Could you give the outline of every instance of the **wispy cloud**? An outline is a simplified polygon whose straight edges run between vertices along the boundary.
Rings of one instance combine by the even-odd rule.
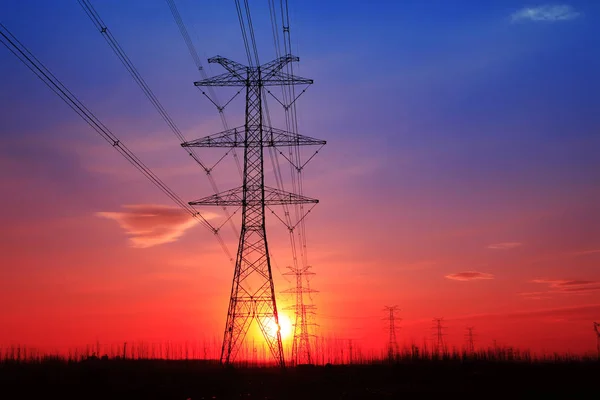
[[[572,286],[576,286],[593,284],[600,283],[596,281],[584,280],[576,280],[554,279],[535,279],[531,281],[534,283],[547,284],[553,288],[559,288]]]
[[[577,321],[588,321],[588,323],[596,317],[600,311],[600,304],[586,304],[574,306],[533,310],[526,310],[502,313],[475,314],[452,318],[448,318],[448,320],[471,320],[477,318],[496,318],[500,317],[519,318],[531,319],[532,318],[545,318],[549,317],[554,319],[559,318],[566,320]]]
[[[541,5],[543,6],[531,7],[526,7],[514,12],[511,16],[511,20],[514,22],[526,20],[535,21],[559,21],[572,20],[581,16],[581,13],[577,11],[568,5]]]
[[[181,209],[174,207],[161,205],[141,204],[139,205],[123,205],[126,211],[118,212],[100,212],[96,213],[97,216],[114,220],[126,231],[129,236],[130,242],[133,247],[141,248],[145,248],[175,241],[181,237],[187,230],[197,223],[191,216]],[[215,215],[205,215],[205,218],[211,218]]]
[[[444,276],[448,279],[461,281],[484,280],[490,279],[494,279],[494,276],[491,274],[475,271],[465,271],[451,274]]]
[[[539,300],[548,299],[552,297],[548,295],[548,292],[543,291],[541,292],[527,292],[519,293],[522,297],[531,300]]]
[[[514,242],[503,242],[501,243],[497,243],[488,245],[487,248],[490,249],[498,249],[503,250],[510,249],[518,247],[522,245],[522,243]]]
[[[557,293],[566,294],[571,294],[591,292],[596,291],[600,291],[600,281],[584,280],[553,279],[533,279],[532,283],[544,284],[548,286],[548,291],[544,294],[553,294]]]
[[[595,285],[597,286],[586,286],[576,287],[564,288],[563,287],[562,292],[571,293],[577,293],[593,291],[599,291],[600,289],[600,285]]]
[[[600,253],[600,249],[593,249],[591,250],[579,251],[571,253],[570,254],[575,256],[584,255],[595,254]]]

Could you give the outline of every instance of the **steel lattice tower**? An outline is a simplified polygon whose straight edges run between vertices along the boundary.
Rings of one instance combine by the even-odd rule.
[[[207,62],[220,64],[227,71],[215,77],[196,82],[194,86],[212,86],[241,87],[246,89],[245,122],[243,127],[234,128],[193,141],[182,143],[182,147],[242,147],[244,151],[244,161],[242,186],[188,203],[194,206],[214,205],[219,206],[237,206],[242,208],[241,229],[221,354],[221,363],[228,364],[234,360],[244,340],[252,321],[256,320],[267,344],[277,364],[285,366],[270,258],[265,227],[265,206],[310,203],[318,203],[318,200],[264,186],[263,147],[313,145],[323,145],[327,142],[263,125],[263,87],[270,86],[313,84],[312,80],[294,76],[281,71],[288,63],[300,61],[298,57],[287,55],[259,66],[245,66],[220,56],[210,58]],[[277,327],[276,332],[269,332],[273,322]]]
[[[474,327],[467,327],[467,353],[471,355],[474,354],[475,350],[474,339],[474,335],[473,333]]]
[[[445,334],[443,333],[443,329],[445,328],[442,324],[443,318],[437,318],[433,320],[435,324],[433,328],[435,332],[434,334],[435,338],[435,354],[437,355],[446,353],[446,347],[444,339]]]
[[[293,309],[295,313],[294,333],[292,347],[292,358],[295,364],[310,364],[313,362],[311,350],[309,326],[317,325],[309,321],[309,316],[314,314],[315,305],[305,304],[304,294],[315,293],[317,291],[310,288],[308,284],[308,276],[315,274],[309,270],[311,266],[301,267],[292,267],[288,266],[289,271],[282,275],[290,275],[295,277],[295,287],[282,292],[295,295],[295,304],[286,309]]]
[[[388,321],[389,327],[388,353],[388,357],[390,361],[395,359],[395,357],[398,353],[398,346],[396,334],[396,322],[397,318],[394,316],[395,311],[399,311],[398,306],[385,306],[383,310],[389,314],[385,319]]]

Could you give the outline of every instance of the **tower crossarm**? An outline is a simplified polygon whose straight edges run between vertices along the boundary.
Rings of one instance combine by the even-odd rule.
[[[208,63],[217,63],[224,67],[227,71],[241,80],[246,81],[246,76],[248,71],[248,67],[227,58],[218,55],[208,59]]]
[[[261,81],[262,86],[277,86],[286,85],[284,86],[303,84],[309,85],[315,82],[311,79],[305,78],[281,72],[277,72],[267,77],[263,77]]]
[[[247,79],[240,77],[239,74],[232,72],[227,72],[211,78],[194,82],[194,86],[219,86],[242,87],[249,85]],[[305,78],[281,72],[277,72],[263,77],[259,81],[262,86],[273,86],[305,84],[309,85],[315,82],[311,79]]]
[[[294,133],[271,127],[265,126],[263,128],[263,140],[264,146],[270,147],[285,146],[312,145],[325,145],[327,141],[317,139],[307,136]]]
[[[315,204],[320,201],[293,193],[265,186],[264,189],[264,206],[282,205],[299,204]],[[224,206],[240,206],[244,205],[243,194],[243,187],[238,187],[188,203],[193,206],[205,206],[209,205]],[[247,197],[245,206],[259,206],[263,200],[259,198]]]
[[[194,82],[194,86],[233,86],[242,87],[250,85],[249,75],[256,75],[259,79],[252,83],[261,86],[290,85],[301,84],[313,84],[313,80],[285,73],[281,71],[285,65],[291,62],[300,60],[299,58],[290,55],[286,55],[259,67],[248,67],[226,58],[220,56],[216,56],[209,59],[209,63],[217,63],[225,68],[227,72],[208,79]]]
[[[307,197],[297,194],[269,187],[265,187],[265,205],[275,205],[308,204],[315,204],[319,202],[319,200]]]
[[[299,286],[301,287],[295,287],[281,291],[281,293],[288,294],[308,293],[318,293],[318,291],[310,288],[309,287],[305,287]]]
[[[314,314],[315,312],[316,306],[314,305],[303,304],[299,307],[302,309],[307,311],[307,313]],[[298,305],[294,304],[283,308],[283,310],[294,310],[298,308]]]
[[[244,87],[248,85],[246,79],[241,78],[237,76],[238,75],[227,71],[227,73],[221,74],[208,79],[203,80],[194,82],[194,86],[221,86],[240,87]]]
[[[311,271],[310,270],[311,266],[307,266],[303,267],[288,267],[291,271],[283,273],[281,274],[283,275],[294,276],[298,277],[302,276],[315,275],[315,273]]]
[[[196,206],[203,206],[207,205],[216,206],[241,206],[243,202],[243,188],[241,187],[228,190],[206,197],[193,201],[189,202],[189,205]]]
[[[269,62],[264,64],[260,67],[263,75],[263,79],[269,79],[283,69],[288,63],[293,62],[299,62],[299,57],[291,55],[292,54],[287,54]]]
[[[299,146],[306,145],[325,145],[326,141],[317,139],[307,136],[289,132],[279,129],[267,126],[262,126],[263,131],[262,146],[267,147]],[[245,147],[245,126],[233,128],[192,141],[182,143],[181,147],[223,147],[227,148],[232,147]],[[252,129],[256,127],[249,127]]]

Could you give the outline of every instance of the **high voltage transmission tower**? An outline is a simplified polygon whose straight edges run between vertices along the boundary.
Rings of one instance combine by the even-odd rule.
[[[444,339],[445,334],[442,330],[446,327],[442,326],[443,318],[435,318],[433,320],[434,324],[433,328],[434,332],[434,354],[438,355],[446,353],[446,345]]]
[[[467,332],[466,336],[467,342],[467,353],[471,355],[475,352],[474,339],[474,335],[473,333],[474,327],[467,327]]]
[[[207,62],[220,64],[227,72],[212,78],[195,82],[195,86],[213,87],[218,86],[246,88],[245,126],[230,129],[193,141],[182,143],[182,147],[221,147],[225,148],[240,147],[244,149],[242,186],[191,202],[191,206],[237,206],[242,208],[242,223],[220,361],[226,365],[233,361],[241,346],[252,321],[256,320],[274,359],[279,365],[284,366],[284,358],[275,293],[265,226],[265,208],[270,206],[315,203],[319,200],[265,186],[264,180],[263,147],[315,145],[325,145],[324,141],[266,126],[263,122],[263,87],[270,86],[313,84],[312,80],[284,73],[282,69],[291,62],[298,62],[299,58],[288,54],[270,62],[257,66],[246,66],[220,56],[210,58]],[[273,325],[277,328],[272,332]]]
[[[396,324],[397,319],[394,313],[400,310],[395,304],[394,306],[385,306],[384,311],[388,314],[384,319],[388,321],[389,336],[388,343],[388,357],[390,361],[394,360],[399,351],[398,346],[396,332],[397,327]]]
[[[310,266],[302,267],[294,267],[288,266],[289,272],[284,273],[283,275],[295,276],[295,287],[283,291],[283,293],[291,294],[295,295],[295,304],[286,309],[294,310],[295,316],[294,331],[292,347],[292,360],[296,365],[303,364],[313,364],[313,359],[311,349],[310,339],[312,336],[309,331],[309,327],[317,325],[309,320],[314,314],[315,305],[306,304],[305,296],[317,291],[309,287],[309,276],[314,275],[314,272],[309,271]]]
[[[292,87],[297,84],[313,84],[312,80],[281,71],[300,59],[288,54],[266,64],[248,67],[218,56],[208,61],[221,64],[228,72],[195,83],[196,87],[207,86],[211,91],[214,86],[241,87],[240,91],[246,88],[246,104],[245,123],[243,127],[228,129],[222,113],[224,107],[219,106],[214,95],[208,98],[218,107],[226,131],[187,143],[176,126],[150,90],[88,0],[78,0],[85,11],[166,122],[182,142],[182,147],[188,148],[190,156],[204,168],[216,194],[188,204],[184,202],[150,170],[114,135],[50,72],[9,32],[0,24],[1,42],[112,146],[179,206],[213,232],[230,259],[229,252],[219,234],[221,226],[215,228],[198,212],[191,207],[198,205],[237,206],[242,208],[242,224],[221,355],[221,362],[228,363],[234,359],[242,344],[252,320],[256,319],[267,344],[277,363],[284,367],[284,360],[275,295],[265,228],[265,207],[277,205],[300,205],[301,214],[293,224],[286,209],[286,222],[279,218],[292,233],[312,208],[305,212],[302,205],[308,203],[315,205],[318,201],[302,195],[301,190],[297,193],[266,187],[264,183],[263,148],[286,146],[297,148],[306,145],[317,145],[324,146],[327,142],[292,132],[272,128],[263,124],[263,106],[264,86]],[[244,148],[244,167],[241,187],[219,193],[210,172],[212,168],[206,167],[193,152],[191,147],[209,147]],[[189,48],[187,32],[172,1],[168,2]],[[291,95],[283,105],[286,113],[303,91],[297,96]],[[314,155],[304,163],[296,165],[292,159],[287,159],[299,174]],[[284,28],[289,38],[289,20]],[[225,212],[228,221],[232,218]]]

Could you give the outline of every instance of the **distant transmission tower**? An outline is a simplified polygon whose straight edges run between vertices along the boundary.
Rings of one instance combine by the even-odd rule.
[[[596,322],[594,322],[594,328],[597,338],[597,353],[599,360],[600,358],[600,323]]]
[[[474,341],[474,336],[473,331],[474,327],[467,327],[467,353],[471,355],[474,354],[475,350]]]
[[[310,288],[308,277],[315,274],[309,270],[311,266],[301,267],[294,267],[288,266],[289,271],[282,275],[291,275],[295,277],[295,287],[283,291],[283,293],[295,294],[295,304],[286,309],[293,309],[295,313],[294,331],[292,349],[292,358],[295,364],[313,364],[310,342],[311,335],[308,327],[317,325],[310,321],[310,316],[314,315],[315,306],[310,304],[305,304],[305,294],[313,293],[317,291]]]
[[[282,69],[289,63],[299,61],[298,57],[286,55],[275,60],[259,66],[246,66],[219,56],[211,58],[207,62],[220,64],[227,72],[212,78],[196,82],[194,86],[207,86],[246,87],[245,116],[244,127],[233,128],[198,140],[182,143],[182,147],[244,147],[244,166],[242,186],[188,203],[194,206],[237,206],[242,208],[242,222],[229,305],[221,354],[221,363],[228,364],[233,361],[243,342],[252,320],[256,320],[273,357],[278,365],[285,366],[270,258],[265,228],[265,206],[318,203],[318,200],[264,186],[263,147],[314,145],[325,145],[323,141],[263,125],[263,104],[262,99],[264,87],[303,84],[313,84],[312,80],[283,73]]]
[[[394,360],[396,356],[399,352],[396,333],[396,323],[397,319],[394,313],[397,311],[399,311],[398,306],[394,305],[395,306],[385,306],[384,311],[388,314],[384,319],[388,321],[389,336],[388,341],[388,358],[390,361]]]
[[[443,318],[437,318],[433,319],[434,325],[433,327],[434,331],[434,351],[436,355],[443,354],[445,353],[446,349],[444,338],[445,335],[443,329],[446,327],[442,326]]]

